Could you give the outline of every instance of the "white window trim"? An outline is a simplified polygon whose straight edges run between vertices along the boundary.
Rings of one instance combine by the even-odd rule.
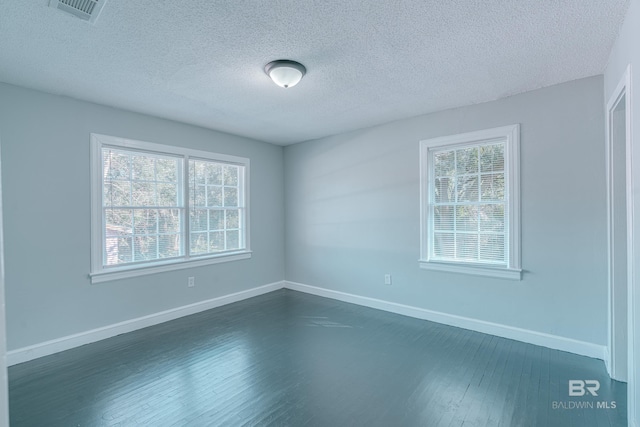
[[[419,266],[424,269],[502,278],[514,280],[521,280],[522,273],[521,266],[520,193],[520,124],[513,125],[448,136],[434,138],[420,141],[420,253]],[[505,140],[505,172],[507,179],[508,205],[509,245],[509,255],[506,267],[460,262],[452,262],[436,261],[429,258],[430,251],[429,242],[430,223],[429,194],[431,186],[431,177],[428,168],[428,159],[430,152],[444,147],[451,148],[488,142],[495,139]]]
[[[91,161],[90,169],[91,173],[91,271],[89,275],[92,284],[175,270],[195,267],[250,258],[252,253],[250,246],[250,212],[249,205],[250,201],[249,192],[250,160],[247,158],[221,154],[205,151],[129,139],[91,133],[90,153]],[[245,249],[209,255],[199,255],[187,258],[160,260],[148,263],[117,267],[103,268],[102,259],[103,246],[102,237],[102,187],[103,183],[100,171],[102,170],[101,151],[103,145],[115,146],[127,149],[134,149],[165,154],[179,155],[185,158],[185,165],[192,158],[238,164],[244,166],[245,172],[244,182],[245,236]],[[185,220],[182,227],[184,237],[188,246],[188,197],[185,197]],[[188,183],[184,182],[185,190]]]

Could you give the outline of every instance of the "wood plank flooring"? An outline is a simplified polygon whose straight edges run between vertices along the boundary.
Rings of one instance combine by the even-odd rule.
[[[138,426],[492,426],[626,426],[626,385],[609,379],[602,361],[287,290],[282,290],[11,367],[9,371],[11,427]],[[568,397],[569,379],[600,380],[598,396]],[[616,409],[598,408],[599,402],[616,403]]]

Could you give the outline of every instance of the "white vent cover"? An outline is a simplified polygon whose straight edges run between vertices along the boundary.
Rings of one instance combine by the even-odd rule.
[[[107,0],[50,0],[49,5],[50,7],[59,9],[92,23],[95,22],[103,7]]]

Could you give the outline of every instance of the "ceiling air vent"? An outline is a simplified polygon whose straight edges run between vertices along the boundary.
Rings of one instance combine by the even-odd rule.
[[[66,12],[87,21],[94,23],[98,17],[103,7],[107,0],[50,0],[49,6]]]

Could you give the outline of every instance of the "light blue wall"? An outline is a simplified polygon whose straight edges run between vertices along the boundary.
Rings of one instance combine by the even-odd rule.
[[[546,88],[488,103],[435,113],[349,133],[285,147],[286,280],[560,336],[601,345],[606,343],[607,319],[605,183],[603,89],[601,75]],[[521,282],[423,270],[419,269],[419,140],[500,126],[521,123],[522,266],[526,271]],[[393,274],[393,286],[384,286],[384,273]]]
[[[628,382],[629,404],[631,408],[629,416],[629,425],[640,427],[640,261],[640,206],[640,140],[638,136],[640,131],[640,50],[639,46],[640,36],[640,0],[631,0],[628,12],[616,42],[613,47],[604,76],[604,100],[608,101],[612,96],[628,65],[631,65],[631,94],[631,103],[632,151],[631,160],[632,164],[633,214],[634,233],[632,247],[635,262],[633,268],[633,294],[631,305],[633,331],[628,343],[632,350],[631,356],[632,364],[631,369],[628,374]]]
[[[54,339],[281,280],[283,276],[283,148],[277,146],[187,125],[7,85],[0,84],[0,136],[2,140],[2,174],[5,239],[7,327],[8,346],[10,350]],[[89,152],[90,133],[97,133],[246,157],[251,159],[251,247],[254,252],[251,259],[91,285],[88,276],[90,264],[90,191]],[[187,288],[187,276],[196,276],[196,288]]]
[[[445,111],[284,148],[187,125],[7,85],[0,84],[0,108],[6,236],[8,349],[15,349],[280,280],[288,280],[604,345],[606,341],[606,230],[602,77],[594,77],[535,91],[489,103]],[[93,132],[242,156],[251,158],[252,259],[93,285],[89,285],[89,134]],[[505,125],[522,124],[522,228],[524,280],[520,282],[419,270],[418,140]],[[197,287],[186,288],[186,276],[196,275]],[[383,274],[393,274],[393,286],[383,285]]]

